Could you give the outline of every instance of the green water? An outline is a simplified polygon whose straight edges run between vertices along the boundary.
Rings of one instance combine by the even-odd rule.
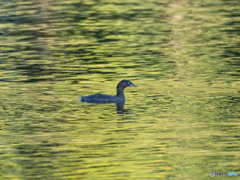
[[[240,172],[240,80],[240,2],[236,0],[194,0],[124,0],[120,1],[106,0],[57,0],[28,1],[24,0],[7,1],[0,0],[0,152],[0,180],[70,179],[103,180],[107,179],[126,180],[144,179],[201,180],[211,179],[210,172]],[[119,112],[115,104],[91,104],[78,102],[79,96],[101,93],[113,95],[116,93],[116,84],[123,79],[128,79],[139,86],[125,89],[126,102],[123,109]],[[232,180],[240,177],[231,177]]]

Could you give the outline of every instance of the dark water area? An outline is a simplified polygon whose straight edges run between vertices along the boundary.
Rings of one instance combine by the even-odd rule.
[[[0,154],[0,179],[28,180],[37,179],[135,179],[182,179],[187,180],[198,179],[211,179],[210,172],[240,172],[240,94],[240,0],[198,0],[194,1],[186,0],[125,0],[121,1],[103,0],[61,0],[57,1],[49,0],[38,1],[26,0],[18,0],[12,1],[0,0]],[[139,87],[129,87],[124,90],[126,100],[125,104],[97,104],[78,101],[80,97],[98,93],[115,95],[118,82],[127,78]],[[232,180],[240,177],[231,177]]]

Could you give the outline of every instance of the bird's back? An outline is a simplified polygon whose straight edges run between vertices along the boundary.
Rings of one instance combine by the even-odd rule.
[[[112,103],[125,102],[125,97],[123,96],[114,96],[103,94],[97,94],[95,95],[91,95],[83,97],[81,97],[81,102],[96,103]]]

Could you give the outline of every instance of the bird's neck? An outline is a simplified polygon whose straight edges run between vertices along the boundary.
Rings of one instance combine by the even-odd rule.
[[[124,88],[120,86],[121,87],[117,87],[117,95],[115,96],[124,96]]]

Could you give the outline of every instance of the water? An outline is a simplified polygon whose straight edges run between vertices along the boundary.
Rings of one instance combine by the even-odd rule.
[[[239,94],[240,84],[239,80],[240,72],[239,20],[240,4],[238,0],[196,1],[139,0],[115,1],[105,0],[97,1],[63,0],[55,1],[47,0],[39,2],[31,1],[7,1],[1,0],[0,23],[0,103],[0,128],[0,179],[155,179],[210,179],[210,172],[240,172],[239,113],[240,98]],[[125,89],[126,102],[120,112],[116,104],[91,104],[79,102],[77,97],[100,93],[115,95],[117,83],[123,79],[129,79],[139,87]]]

